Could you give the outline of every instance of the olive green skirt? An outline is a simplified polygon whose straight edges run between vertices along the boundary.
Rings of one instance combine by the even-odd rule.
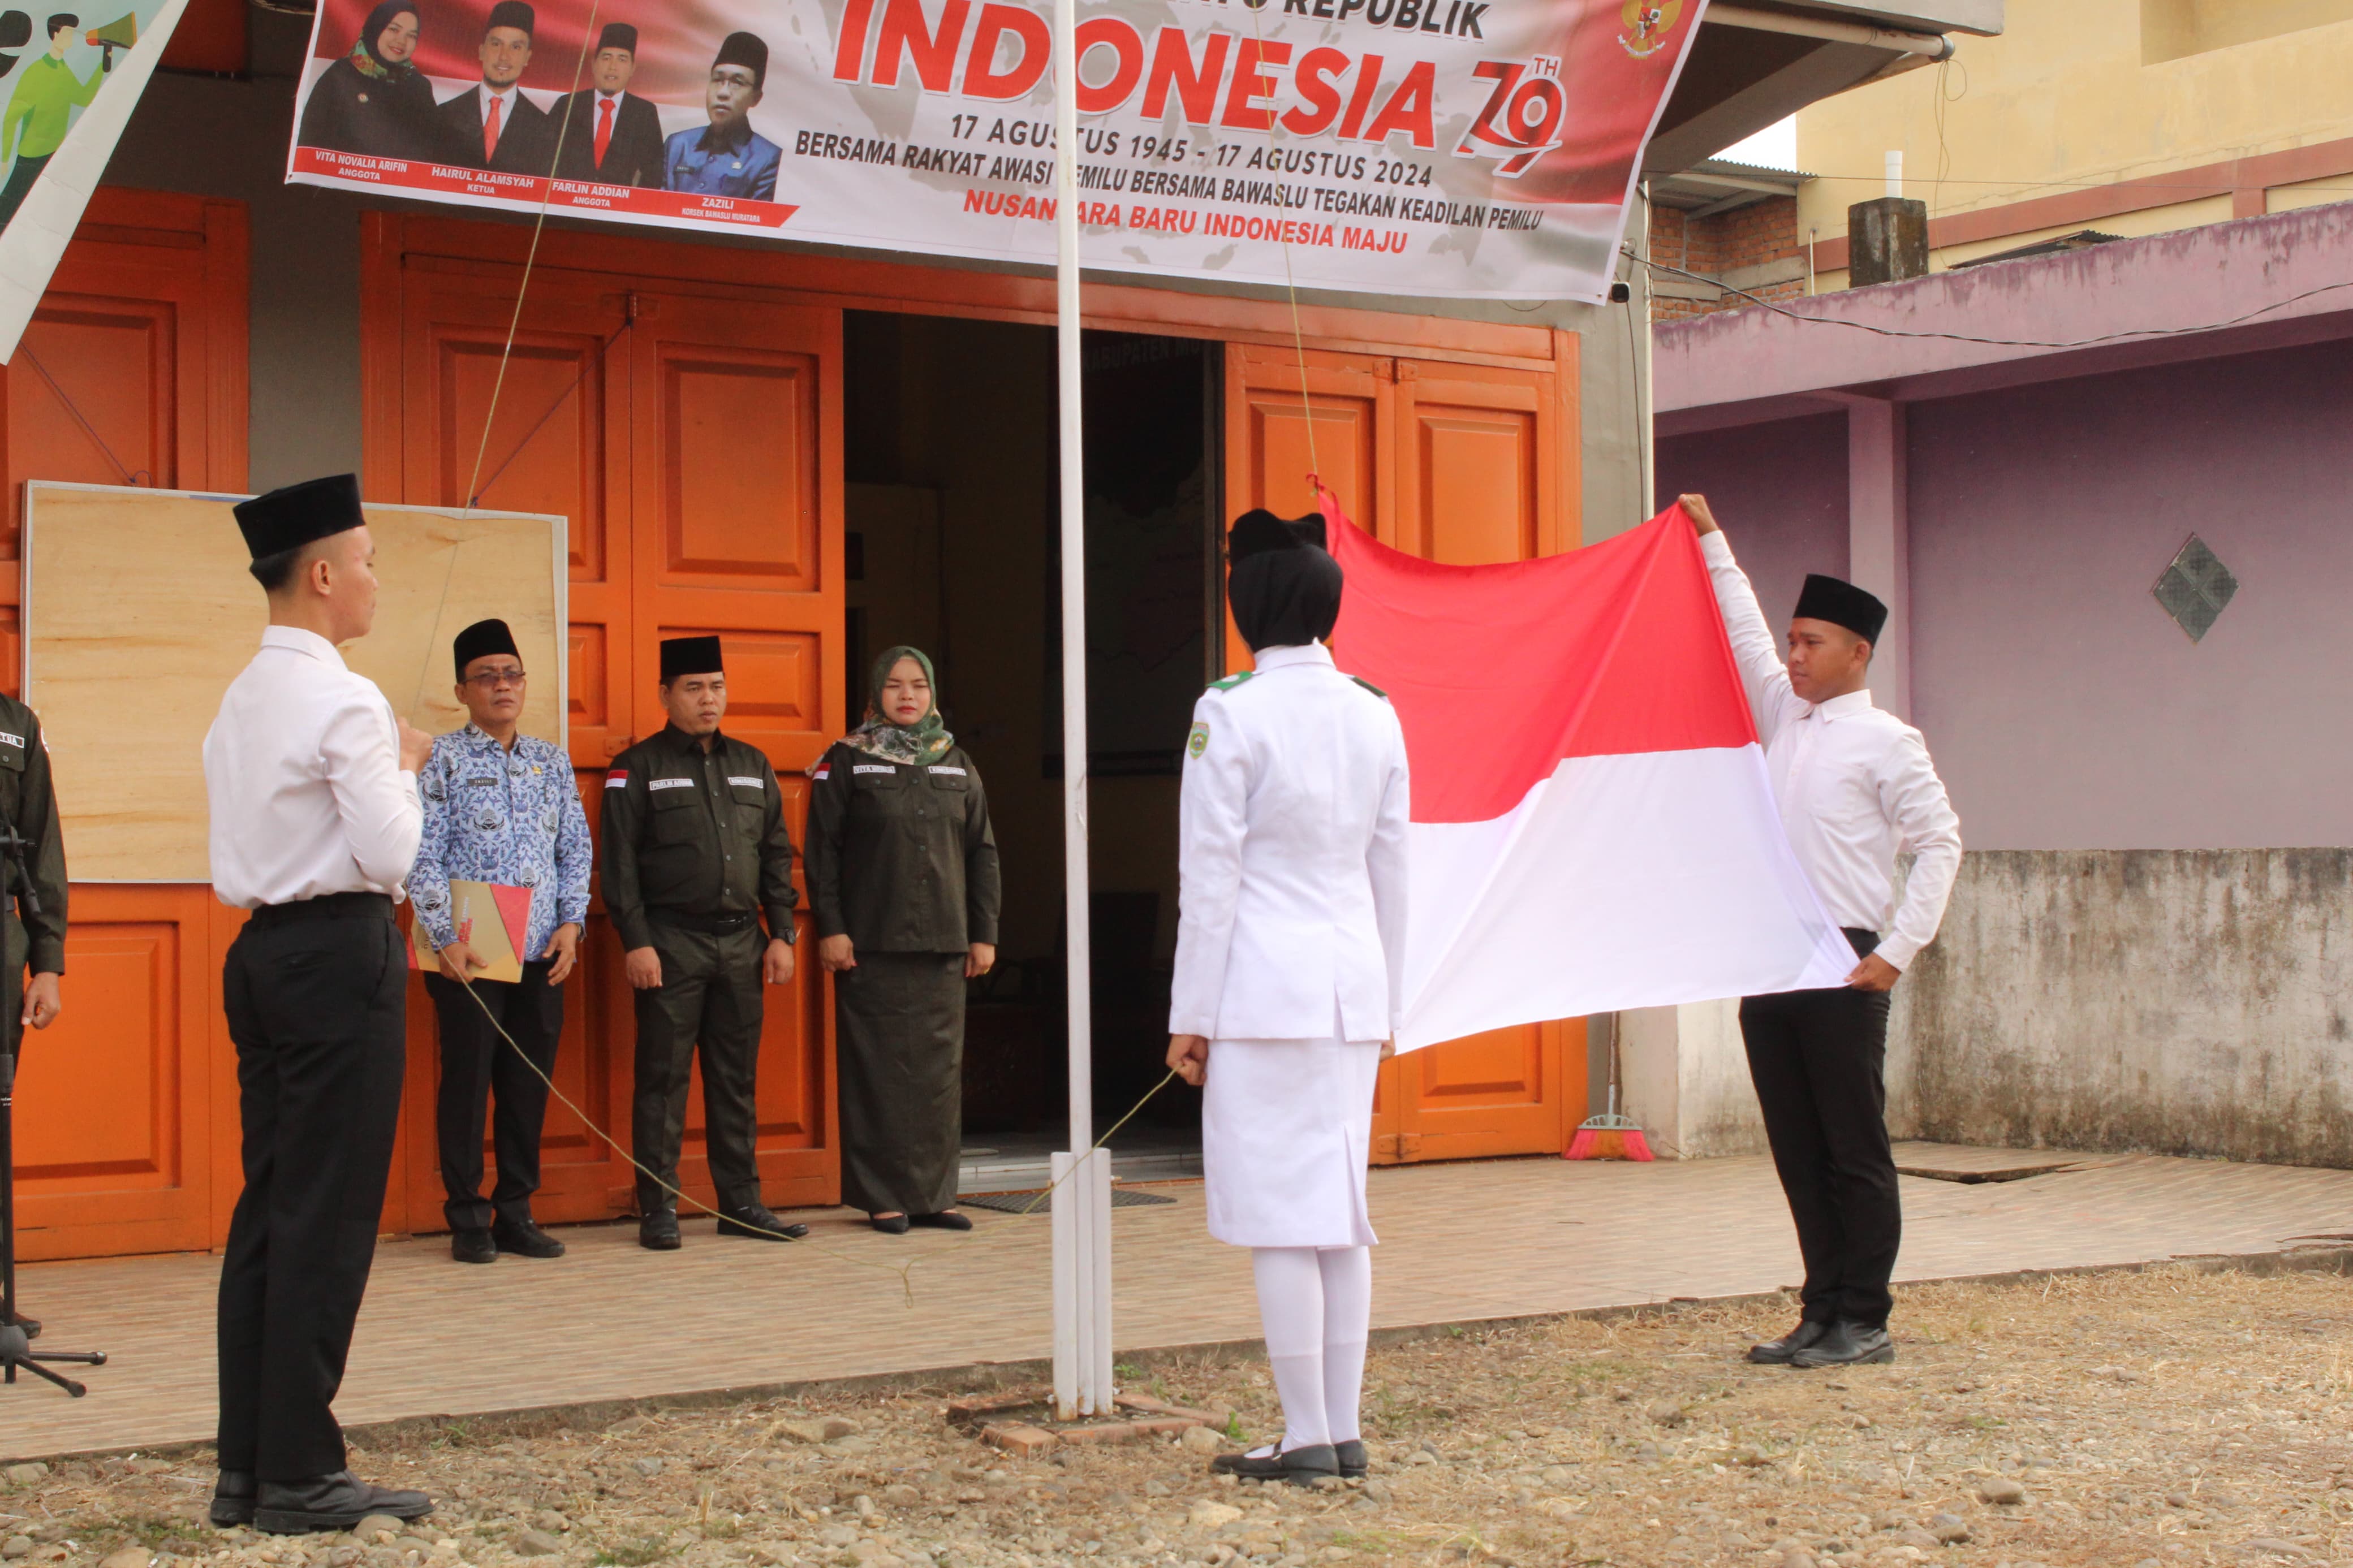
[[[965,954],[860,952],[854,969],[835,975],[844,1204],[871,1213],[933,1214],[953,1206],[957,1195],[961,1131],[961,1072],[965,1006]]]

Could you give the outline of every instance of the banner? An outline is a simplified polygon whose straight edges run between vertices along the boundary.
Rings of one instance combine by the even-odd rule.
[[[11,359],[185,6],[185,0],[100,0],[99,9],[83,13],[45,8],[0,10],[0,363]]]
[[[1048,264],[1055,258],[1054,77],[1046,0],[322,0],[301,89],[288,179],[512,211],[550,210],[672,228],[734,230],[904,253]],[[1607,294],[1641,158],[1698,27],[1705,0],[1082,0],[1078,25],[1082,258],[1092,268],[1396,295],[1600,300]]]

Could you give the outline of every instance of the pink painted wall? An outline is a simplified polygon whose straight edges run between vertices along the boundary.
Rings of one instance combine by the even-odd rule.
[[[1705,433],[1659,438],[1657,493],[1662,508],[1683,492],[1706,494],[1769,618],[1777,624],[1793,608],[1805,574],[1813,571],[1845,576],[1849,563],[1846,419],[1842,413],[1831,413]]]

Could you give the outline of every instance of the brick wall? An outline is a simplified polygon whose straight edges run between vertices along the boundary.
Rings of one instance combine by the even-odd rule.
[[[1650,254],[1656,262],[1714,277],[1801,255],[1795,197],[1771,197],[1715,216],[1695,219],[1681,210],[1654,207],[1651,216]],[[1747,302],[1729,293],[1715,302],[1661,297],[1653,299],[1653,320],[1672,320],[1741,308]],[[1750,291],[1766,300],[1790,299],[1805,293],[1802,280],[1753,287]]]

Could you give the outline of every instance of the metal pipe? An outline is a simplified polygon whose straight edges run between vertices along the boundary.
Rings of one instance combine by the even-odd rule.
[[[1790,15],[1720,3],[1711,5],[1704,15],[1706,23],[1841,43],[1859,44],[1922,57],[1935,63],[1952,58],[1957,49],[1950,37],[1877,27],[1866,24]]]

